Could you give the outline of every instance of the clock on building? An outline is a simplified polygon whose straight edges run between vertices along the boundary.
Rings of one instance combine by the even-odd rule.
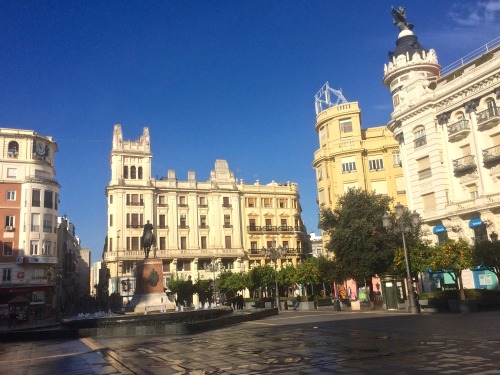
[[[40,156],[44,156],[46,152],[46,145],[42,143],[36,143],[36,153]]]

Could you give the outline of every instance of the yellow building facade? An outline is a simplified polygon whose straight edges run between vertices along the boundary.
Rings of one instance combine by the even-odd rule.
[[[339,198],[351,188],[358,188],[368,191],[372,191],[393,198],[395,204],[399,202],[406,206],[406,191],[400,157],[399,144],[394,138],[392,133],[384,126],[361,129],[361,112],[357,102],[346,102],[331,106],[324,110],[318,111],[315,128],[318,134],[319,148],[314,155],[314,160],[312,165],[316,172],[318,196],[318,201],[320,208],[335,208]],[[328,240],[323,236],[323,242]]]

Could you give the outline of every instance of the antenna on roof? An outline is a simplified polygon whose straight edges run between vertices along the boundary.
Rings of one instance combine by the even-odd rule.
[[[338,104],[347,103],[346,99],[343,95],[341,89],[337,90],[330,87],[328,81],[327,81],[320,90],[316,93],[315,98],[315,107],[317,115],[325,109],[329,108]],[[331,100],[331,93],[332,93],[338,98],[334,104]],[[325,106],[325,108],[322,107]]]

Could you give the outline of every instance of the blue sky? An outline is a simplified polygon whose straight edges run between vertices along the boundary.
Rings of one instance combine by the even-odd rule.
[[[56,157],[56,177],[60,184],[60,215],[66,214],[75,224],[83,246],[92,248],[92,262],[100,258],[106,233],[106,205],[105,188],[110,179],[109,158],[114,124],[121,123],[125,139],[137,139],[146,125],[150,129],[153,158],[152,176],[164,177],[169,169],[175,169],[178,179],[186,180],[188,170],[194,170],[198,181],[207,181],[216,159],[226,159],[237,178],[251,184],[258,178],[261,183],[294,181],[298,183],[304,219],[309,231],[318,231],[315,175],[311,165],[318,143],[315,128],[314,95],[327,80],[333,88],[341,88],[348,101],[358,101],[362,110],[363,128],[387,124],[391,113],[391,97],[381,82],[388,52],[394,50],[398,29],[392,24],[391,5],[404,7],[422,46],[436,50],[440,64],[444,67],[499,36],[500,1],[408,1],[400,4],[389,1],[194,1],[45,1],[1,0],[0,7],[0,127],[28,129],[54,137],[60,149]]]

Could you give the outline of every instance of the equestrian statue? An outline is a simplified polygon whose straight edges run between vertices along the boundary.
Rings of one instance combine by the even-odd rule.
[[[145,255],[145,258],[149,258],[149,253],[151,249],[152,247],[153,249],[153,257],[157,258],[156,257],[156,245],[155,247],[156,240],[154,235],[153,234],[153,226],[150,222],[149,220],[148,220],[143,229],[143,234],[141,240],[142,247],[144,251]]]

